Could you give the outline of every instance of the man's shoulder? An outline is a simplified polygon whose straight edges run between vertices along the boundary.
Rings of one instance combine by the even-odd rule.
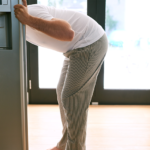
[[[28,5],[28,8],[29,14],[34,15],[44,12],[48,10],[48,6],[39,4],[31,4],[33,5]]]
[[[36,8],[38,9],[39,7],[39,9],[42,8],[48,7],[49,6],[38,4],[32,4],[27,6],[29,7],[27,8],[33,8],[31,9]]]
[[[53,9],[55,9],[55,7],[45,5],[39,4],[31,4],[33,5],[28,5],[28,10],[31,11],[37,11],[37,14],[39,10],[40,12],[43,11],[47,11]]]
[[[44,19],[48,19],[48,20],[52,19],[53,16],[52,15],[50,11],[51,7],[45,5],[37,4],[31,4],[33,5],[28,5],[28,13],[32,16]]]

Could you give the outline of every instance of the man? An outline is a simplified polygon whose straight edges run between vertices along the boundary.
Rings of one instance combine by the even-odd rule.
[[[15,5],[15,16],[22,24],[26,25],[26,37],[28,41],[36,45],[44,47],[58,51],[63,53],[66,57],[63,66],[59,82],[56,90],[63,128],[63,135],[61,139],[57,144],[57,146],[50,150],[86,150],[86,136],[87,122],[88,110],[95,86],[98,75],[105,56],[108,48],[108,41],[105,32],[102,28],[98,23],[88,16],[68,9],[57,9],[57,8],[40,5],[31,5],[27,6],[26,0],[22,0],[24,5]]]

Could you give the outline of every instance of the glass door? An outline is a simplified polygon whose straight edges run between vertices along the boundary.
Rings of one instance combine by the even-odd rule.
[[[103,66],[99,76],[96,91],[97,94],[96,97],[100,98],[99,103],[102,104],[107,104],[111,105],[115,104],[141,105],[146,104],[150,104],[150,58],[149,60],[150,52],[150,29],[149,14],[150,10],[149,9],[150,5],[149,0],[105,0],[105,30],[108,38],[109,44],[109,48],[104,62],[104,66]],[[100,7],[100,5],[97,6]]]

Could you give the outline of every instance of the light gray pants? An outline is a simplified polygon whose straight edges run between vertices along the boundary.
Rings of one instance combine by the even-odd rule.
[[[62,130],[63,135],[61,139],[57,145],[57,147],[63,150],[86,150],[86,134],[87,126],[88,108],[90,104],[93,93],[99,72],[105,56],[108,48],[108,42],[106,34],[104,34],[99,40],[92,44],[88,46],[83,48],[79,48],[68,52],[63,54],[67,57],[65,58],[60,78],[56,91],[57,91],[57,97],[60,110],[61,117],[63,128],[63,132]]]

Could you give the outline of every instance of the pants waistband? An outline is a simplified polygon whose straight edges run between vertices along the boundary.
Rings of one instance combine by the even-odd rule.
[[[76,48],[78,49],[71,50],[65,53],[63,53],[63,55],[69,58],[70,55],[76,52],[81,51],[87,49],[87,48],[92,46],[96,43],[100,41],[102,37],[103,39],[103,37],[107,35],[105,33],[100,39],[93,43],[87,46],[80,48]]]

